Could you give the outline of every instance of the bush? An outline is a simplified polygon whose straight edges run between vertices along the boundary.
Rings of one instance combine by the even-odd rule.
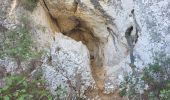
[[[146,67],[144,70],[143,80],[144,80],[147,85],[148,83],[149,88],[147,92],[148,92],[149,95],[148,96],[149,100],[153,98],[154,97],[155,99],[155,97],[160,100],[168,100],[170,97],[170,74],[169,76],[170,70],[170,59],[164,56],[162,58],[162,56],[158,59],[156,59],[154,64],[149,64],[149,67]],[[152,97],[151,95],[152,93]]]
[[[37,5],[38,0],[21,0],[21,5],[26,9],[30,11],[33,11],[34,9]]]
[[[126,76],[123,82],[121,82],[120,87],[120,96],[128,96],[131,100],[131,98],[135,98],[135,100],[142,100],[141,98],[145,98],[144,100],[169,100],[170,96],[170,58],[165,55],[159,55],[159,56],[155,58],[155,60],[153,64],[149,64],[148,66],[144,68],[143,73],[143,74],[139,76],[143,76],[141,77],[135,76],[139,74],[138,73],[134,74],[129,74],[131,75]],[[143,91],[145,92],[142,94],[140,94],[140,90],[139,88],[141,85],[144,89],[145,86],[143,85],[148,85],[148,89]],[[142,96],[144,97],[141,97]]]
[[[21,61],[29,59],[35,56],[36,56],[37,53],[33,50],[32,49],[32,45],[33,43],[30,35],[28,31],[29,30],[27,30],[23,27],[16,29],[8,32],[7,34],[6,32],[6,38],[3,44],[3,48],[1,52],[0,50],[0,57],[3,58],[7,57],[12,58],[14,58],[17,62],[18,66],[20,66]]]
[[[10,58],[14,58],[18,65],[19,68],[20,66],[22,61],[31,59],[37,57],[39,57],[41,53],[42,52],[37,52],[37,51],[32,48],[34,48],[33,43],[32,37],[31,36],[30,29],[27,17],[21,17],[21,20],[22,26],[18,26],[17,28],[12,30],[8,30],[5,34],[5,38],[2,44],[1,44],[2,46],[0,48],[0,58],[2,59],[7,57]]]
[[[163,89],[160,91],[160,95],[159,95],[161,99],[162,100],[168,100],[170,97],[170,82],[167,87],[165,88],[167,89]]]
[[[6,86],[2,88],[0,88],[0,100],[52,100],[53,98],[50,94],[46,89],[45,82],[40,79],[38,80],[31,80],[26,77],[25,77],[21,75],[12,75],[14,76],[9,76],[5,78]]]
[[[124,81],[121,82],[119,87],[120,91],[119,94],[121,97],[128,96],[129,99],[132,100],[138,100],[139,98],[140,97],[141,97],[140,91],[144,89],[145,86],[143,80],[141,80],[141,77],[137,76],[135,76],[135,75],[131,73],[132,74],[130,74],[125,77],[124,76]]]

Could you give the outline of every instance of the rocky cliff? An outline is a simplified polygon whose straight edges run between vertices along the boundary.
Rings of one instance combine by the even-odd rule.
[[[60,85],[67,88],[67,89],[71,97],[78,93],[81,97],[98,100],[116,100],[123,99],[118,96],[118,87],[125,74],[131,72],[134,66],[140,70],[148,64],[152,62],[156,53],[163,52],[169,55],[170,39],[170,0],[93,0],[40,0],[38,3],[36,8],[31,12],[23,9],[19,0],[6,0],[4,1],[0,1],[1,9],[0,11],[6,13],[0,17],[0,31],[2,34],[4,30],[14,28],[19,24],[18,19],[20,15],[26,15],[30,18],[31,26],[30,31],[33,33],[32,36],[38,49],[46,48],[49,54],[43,58],[41,67],[43,71],[43,75],[51,89],[51,92],[55,94],[55,89]]]

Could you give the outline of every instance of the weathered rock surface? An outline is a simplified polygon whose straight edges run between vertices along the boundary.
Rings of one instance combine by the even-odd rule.
[[[56,21],[57,24],[60,30],[64,35],[68,36],[77,41],[82,41],[84,45],[86,45],[90,52],[91,67],[92,75],[94,79],[99,90],[103,91],[108,94],[112,92],[117,88],[118,80],[118,75],[122,72],[121,69],[120,64],[128,57],[131,47],[129,50],[128,44],[125,37],[125,33],[128,28],[132,26],[135,29],[131,32],[127,34],[131,34],[134,39],[134,42],[137,38],[136,33],[136,27],[133,16],[131,12],[133,9],[133,2],[128,1],[124,1],[124,3],[129,3],[128,5],[124,5],[119,1],[109,1],[87,0],[83,1],[77,0],[78,1],[72,0],[67,1],[53,0],[47,0],[43,2],[45,3],[49,13]],[[88,60],[90,59],[85,59]]]
[[[40,0],[40,3],[33,13],[28,13],[30,16],[32,24],[31,30],[33,33],[32,35],[39,49],[46,48],[51,50],[49,56],[48,61],[42,65],[45,79],[47,79],[53,93],[57,85],[61,84],[65,87],[69,88],[68,80],[72,80],[73,87],[76,87],[77,82],[76,75],[79,75],[78,81],[82,81],[83,87],[80,88],[82,93],[85,93],[90,99],[94,98],[97,100],[118,100],[120,97],[113,97],[117,91],[117,87],[123,76],[127,72],[131,71],[131,67],[135,66],[141,69],[153,60],[156,52],[159,53],[163,52],[169,55],[170,43],[170,0],[96,0]],[[5,17],[0,15],[0,33],[4,33],[5,29],[15,28],[15,26],[18,22],[16,16],[19,16],[22,11],[19,7],[15,11],[10,1],[0,1],[0,5],[3,5],[0,13],[6,11],[6,15],[11,14],[12,17],[8,16],[5,16],[6,20],[1,20]],[[14,13],[7,13],[11,11]]]
[[[98,88],[106,93],[110,93],[114,91],[118,87],[116,87],[119,82],[118,78],[121,78],[122,73],[128,71],[132,65],[136,65],[136,66],[141,68],[145,66],[152,61],[155,52],[161,52],[159,51],[168,52],[169,48],[168,39],[170,17],[169,10],[169,2],[166,0],[152,1],[142,0],[134,0],[136,1],[128,0],[120,0],[122,1],[114,0],[99,1],[97,0],[71,0],[67,1],[53,0],[46,0],[45,3],[49,13],[55,20],[60,30],[63,34],[68,36],[78,41],[91,40],[93,44],[92,46],[87,45],[88,43],[84,42],[84,43],[90,51],[91,61],[91,67],[92,75],[95,81]],[[89,38],[88,36],[84,36],[84,34],[89,34],[94,38]]]
[[[43,66],[44,74],[45,79],[47,80],[49,84],[52,88],[51,90],[55,95],[55,90],[58,88],[56,87],[61,85],[61,86],[66,88],[67,90],[71,90],[67,92],[74,95],[80,91],[83,91],[80,93],[81,97],[82,97],[86,89],[87,90],[89,87],[94,88],[95,86],[94,81],[91,74],[90,64],[89,55],[88,49],[81,43],[83,42],[77,42],[68,37],[64,36],[60,33],[59,32],[55,39],[55,42],[53,42],[51,48],[50,57],[44,61],[46,62],[41,66]]]
[[[136,59],[136,65],[140,68],[144,67],[147,64],[152,62],[154,58],[154,56],[157,56],[156,52],[157,53],[163,53],[167,55],[167,57],[170,53],[170,37],[170,1],[168,0],[159,0],[153,1],[143,0],[145,1],[136,0],[134,3],[135,13],[136,19],[138,23],[139,31],[139,36],[138,41],[136,45],[134,54]]]

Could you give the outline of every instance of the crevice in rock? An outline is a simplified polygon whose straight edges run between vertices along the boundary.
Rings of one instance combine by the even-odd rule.
[[[131,34],[133,30],[133,26],[131,26],[126,30],[125,35],[129,48],[130,51],[130,55],[131,65],[134,65],[134,61],[133,50],[134,47],[133,42],[133,36],[132,38]]]
[[[135,62],[135,58],[133,54],[134,50],[134,47],[137,42],[138,38],[138,33],[140,29],[135,17],[134,12],[134,8],[131,12],[132,16],[130,17],[133,17],[134,25],[133,27],[133,25],[127,28],[126,32],[125,33],[125,37],[127,41],[127,43],[129,47],[130,54],[130,58],[131,64],[130,62],[130,67],[134,68],[135,67],[134,62]]]
[[[68,17],[70,21],[70,18],[75,25],[76,22],[76,26],[71,30],[65,30],[67,29],[65,26],[66,29],[62,29],[62,27],[60,27],[60,24],[62,24],[62,21],[60,20],[61,23],[58,23],[60,29],[63,34],[79,42],[80,41],[88,48],[90,55],[91,66],[91,70],[92,76],[96,83],[96,85],[98,88],[98,89],[102,91],[104,88],[105,71],[104,67],[103,66],[103,61],[101,56],[100,55],[102,51],[100,51],[101,47],[100,49],[100,43],[101,43],[99,38],[95,37],[90,27],[89,28],[87,23],[85,23],[82,19],[75,17],[77,16],[71,16],[73,17]],[[59,19],[54,18],[57,20]],[[72,24],[71,22],[70,24]]]
[[[46,4],[45,0],[40,0],[40,3],[46,13],[46,18],[47,16],[48,23],[53,33],[54,36],[55,34],[55,32],[60,32],[60,30],[57,19],[53,18],[51,14],[47,5]],[[53,39],[55,39],[54,37]]]
[[[136,16],[134,10],[134,8],[131,12],[132,16],[133,16],[134,22],[136,26],[136,31],[137,37],[138,39],[138,32],[141,32],[141,29],[138,23],[137,24]]]
[[[108,31],[111,36],[112,34],[113,41],[117,52],[118,50],[118,48],[116,44],[116,38],[118,38],[118,35],[113,31],[114,30],[109,27],[107,27],[107,31]]]
[[[49,9],[48,6],[47,6],[45,1],[43,0],[41,0],[39,1],[43,4],[41,5],[45,5],[43,6],[45,10],[49,12]],[[49,14],[50,14],[51,13],[49,13]]]
[[[70,14],[64,13],[62,16],[62,13],[58,14],[51,16],[50,12],[48,11],[49,14],[52,21],[55,21],[52,23],[55,23],[58,27],[60,31],[58,31],[64,34],[64,35],[69,37],[79,42],[80,41],[85,45],[86,45],[88,49],[90,54],[91,68],[91,72],[92,76],[95,81],[97,87],[97,91],[98,93],[96,95],[99,93],[102,95],[106,94],[102,92],[104,92],[104,88],[106,73],[105,67],[103,65],[104,54],[103,47],[104,49],[104,44],[100,38],[96,37],[94,34],[93,30],[87,22],[82,19],[78,16]],[[96,9],[100,11],[100,12],[104,18],[104,19],[109,20],[109,23],[114,21],[112,21],[112,17],[107,14],[108,13],[104,11],[99,2],[95,0],[96,1],[91,0],[92,3]],[[118,36],[114,30],[109,27],[107,27],[108,32],[111,34],[114,40],[114,43],[116,47],[116,40],[118,37]],[[81,5],[80,0],[75,0],[74,3],[75,5],[73,13],[77,12],[77,8]],[[96,89],[91,89],[93,93],[93,90],[96,91],[94,90]],[[104,96],[108,96],[110,95],[106,95]]]
[[[134,26],[130,26],[129,29],[128,27],[125,33],[125,38],[126,38],[129,49],[130,53],[130,58],[131,64],[130,62],[130,67],[133,67],[131,68],[135,67],[134,62],[135,62],[135,58],[133,54],[134,50],[134,47],[137,41],[138,36],[137,33],[133,35],[132,36],[133,29],[134,31]]]
[[[76,13],[78,8],[78,1],[76,0],[74,0],[74,7],[75,5],[74,13]]]
[[[107,23],[109,23],[114,24],[112,23],[114,19],[106,12],[100,4],[101,3],[97,0],[90,0],[90,1],[93,5],[95,9],[99,11],[104,18],[105,18]]]
[[[88,49],[90,54],[91,66],[91,70],[92,76],[96,83],[96,87],[97,86],[99,90],[103,90],[104,88],[105,71],[103,65],[102,59],[99,55],[100,50],[99,52],[100,40],[96,37],[95,37],[93,33],[90,29],[90,28],[87,27],[86,23],[81,20],[82,19],[78,19],[76,20],[80,22],[79,23],[75,28],[68,32],[64,33],[64,35],[65,35],[72,38],[73,39],[77,41],[81,41],[84,45],[86,45]]]

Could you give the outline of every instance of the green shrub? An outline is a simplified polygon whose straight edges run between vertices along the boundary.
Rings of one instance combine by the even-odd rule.
[[[7,34],[6,32],[6,38],[3,44],[3,50],[0,51],[0,57],[3,58],[7,57],[14,58],[17,62],[18,66],[20,66],[21,61],[29,59],[36,56],[38,53],[36,51],[32,50],[32,46],[33,42],[30,35],[28,30],[23,27],[16,29],[8,32]]]
[[[144,68],[143,73],[139,76],[143,76],[141,77],[135,76],[139,74],[138,73],[134,74],[129,74],[131,75],[126,76],[123,82],[121,82],[120,87],[120,96],[128,96],[131,100],[132,99],[139,100],[137,99],[142,100],[141,98],[142,95],[145,94],[145,98],[148,98],[145,100],[170,100],[170,58],[165,55],[160,55],[157,57],[155,57],[155,60],[153,64],[149,64],[148,66]],[[138,89],[141,86],[145,87],[143,86],[146,84],[148,85],[148,89],[143,91],[145,92],[142,94],[141,95]],[[138,98],[134,98],[136,97],[138,97]],[[143,82],[145,83],[142,83]]]
[[[170,81],[168,85],[166,88],[167,89],[162,89],[160,92],[159,97],[160,95],[161,100],[166,100],[170,99]]]
[[[125,77],[124,76],[124,81],[121,82],[119,86],[120,92],[119,90],[119,94],[121,97],[128,96],[129,99],[132,100],[138,100],[138,99],[140,96],[140,91],[139,90],[143,88],[144,88],[143,80],[140,79],[140,77],[136,76],[131,73],[132,74],[130,74]]]
[[[22,61],[31,59],[37,57],[39,57],[41,54],[41,52],[39,52],[34,49],[34,45],[32,44],[34,44],[31,36],[30,27],[30,23],[27,21],[29,21],[27,17],[21,17],[20,19],[22,26],[18,26],[17,28],[12,30],[8,30],[5,34],[5,38],[3,42],[1,47],[0,48],[0,58],[2,59],[7,57],[10,58],[14,58],[14,59],[17,63],[19,68],[20,66]]]
[[[50,94],[46,89],[46,87],[45,82],[40,79],[38,80],[31,80],[21,75],[12,75],[14,76],[9,76],[5,78],[6,86],[2,88],[0,88],[0,100],[52,100],[53,97]]]
[[[7,32],[7,37],[4,43],[4,54],[3,56],[16,57],[18,57],[22,59],[29,59],[29,58],[32,54],[33,53],[29,51],[31,51],[31,45],[32,43],[31,36],[30,36],[28,31],[26,30],[24,29],[26,28],[18,28],[20,29],[13,30],[8,33]]]
[[[26,9],[30,11],[33,11],[34,9],[37,5],[38,0],[21,0],[21,5]]]
[[[147,85],[148,83],[149,88],[147,92],[148,92],[148,96],[149,100],[155,98],[159,99],[160,100],[168,100],[170,97],[170,75],[169,77],[170,62],[169,64],[170,59],[168,58],[163,59],[163,62],[161,57],[160,60],[155,60],[157,61],[153,64],[149,64],[149,67],[146,67],[144,70],[143,80],[144,80]],[[152,93],[152,97],[151,95]]]

